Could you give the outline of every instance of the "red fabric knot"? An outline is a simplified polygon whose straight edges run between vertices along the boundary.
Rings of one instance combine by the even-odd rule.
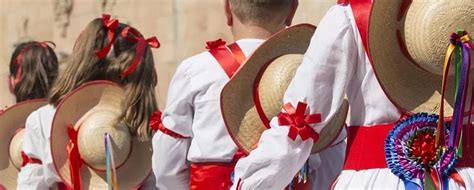
[[[55,49],[56,45],[54,42],[50,41],[41,41],[43,42],[39,42],[40,46],[43,46],[41,47],[45,48],[52,47],[50,48]]]
[[[288,137],[294,141],[295,141],[298,135],[302,138],[303,142],[304,141],[310,138],[313,139],[313,142],[317,142],[319,139],[319,134],[310,127],[309,124],[317,123],[321,122],[321,114],[315,114],[305,115],[306,107],[307,109],[307,104],[303,103],[304,102],[299,102],[296,109],[290,103],[284,104],[283,108],[287,113],[281,112],[279,113],[278,118],[279,125],[288,125],[290,129],[289,130]]]
[[[344,6],[349,4],[349,0],[337,0],[337,4],[339,5],[343,5]]]
[[[133,43],[137,43],[135,50],[136,52],[131,64],[121,75],[121,77],[125,77],[127,76],[134,71],[139,64],[140,64],[147,46],[149,46],[153,48],[158,48],[160,47],[160,43],[157,38],[153,36],[153,37],[146,39],[144,39],[140,33],[135,29],[131,27],[127,27],[123,29],[121,34],[124,38]]]
[[[41,165],[42,163],[42,161],[38,159],[30,157],[23,151],[21,151],[22,163],[20,167],[23,167],[27,165],[28,164],[37,164]]]
[[[429,166],[429,165],[435,158],[437,153],[435,143],[435,138],[433,134],[427,133],[419,133],[413,140],[413,142],[410,148],[412,149],[413,153],[413,155],[421,160],[425,166]]]
[[[221,47],[226,45],[226,42],[221,39],[217,39],[219,40],[210,41],[206,42],[206,49],[210,49],[209,50]]]
[[[83,163],[81,158],[80,155],[77,142],[78,132],[71,124],[67,129],[68,134],[70,139],[68,144],[67,147],[67,153],[69,164],[70,173],[72,189],[78,190],[82,190],[82,181],[80,171],[81,166],[82,168],[82,163]]]
[[[96,51],[96,53],[95,53],[98,58],[104,58],[109,52],[112,46],[116,36],[115,33],[116,28],[119,26],[119,20],[115,19],[112,19],[111,21],[111,16],[107,14],[103,14],[102,17],[103,24],[104,28],[108,30],[107,36],[109,41],[108,42],[101,50]]]
[[[160,125],[162,121],[161,119],[162,113],[159,111],[155,111],[151,116],[149,124],[151,129],[155,132],[157,132],[159,129],[159,125]]]

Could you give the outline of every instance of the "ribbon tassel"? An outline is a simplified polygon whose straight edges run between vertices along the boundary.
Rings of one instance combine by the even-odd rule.
[[[67,128],[68,132],[68,133],[70,140],[67,146],[67,152],[69,164],[71,181],[71,185],[74,190],[82,190],[82,180],[80,172],[80,170],[82,166],[82,159],[81,159],[78,147],[78,140],[77,142],[78,131],[71,125]]]

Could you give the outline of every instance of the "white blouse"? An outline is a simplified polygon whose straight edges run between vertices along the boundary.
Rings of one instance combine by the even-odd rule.
[[[23,169],[22,167],[17,180],[18,184],[18,189],[25,190],[29,189],[46,190],[56,186],[56,183],[61,181],[55,170],[51,154],[50,139],[50,135],[52,122],[55,112],[55,108],[51,105],[46,105],[29,114],[25,126],[25,132],[23,144],[23,150],[27,156],[41,160],[43,164],[27,164]]]

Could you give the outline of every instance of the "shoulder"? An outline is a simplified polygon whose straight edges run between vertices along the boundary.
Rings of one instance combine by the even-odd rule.
[[[207,50],[203,52],[187,58],[182,61],[177,68],[175,76],[176,75],[183,75],[189,78],[191,78],[195,76],[205,70],[210,70],[208,69],[213,68],[216,62],[214,58],[212,56]]]
[[[29,114],[29,115],[27,118],[26,122],[30,124],[36,123],[40,121],[42,116],[45,115],[54,115],[55,109],[52,105],[48,104],[41,107]]]

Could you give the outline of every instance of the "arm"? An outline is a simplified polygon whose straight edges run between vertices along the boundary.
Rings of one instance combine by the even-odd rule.
[[[312,39],[304,58],[284,96],[284,103],[290,102],[295,108],[299,101],[307,103],[308,107],[306,114],[321,113],[322,122],[315,124],[311,124],[312,129],[319,133],[342,103],[346,89],[356,67],[357,47],[355,43],[353,30],[345,7],[335,5],[322,20]],[[309,157],[313,143],[311,139],[304,141],[299,137],[294,141],[288,137],[289,126],[280,126],[276,117],[271,120],[271,129],[264,131],[261,137],[257,148],[247,157],[240,160],[237,164],[235,171],[236,178],[240,183],[234,183],[233,190],[238,186],[242,189],[283,189],[292,179],[295,174]]]
[[[187,69],[187,64],[183,63],[178,68],[170,84],[166,108],[163,113],[162,120],[162,124],[159,131],[154,135],[152,143],[153,147],[152,165],[157,187],[162,190],[171,189],[189,189],[189,165],[187,159],[187,153],[190,145],[192,134],[192,124],[194,112],[192,107],[193,95],[189,79],[186,75]]]
[[[41,136],[42,132],[41,132],[39,116],[37,110],[28,116],[25,126],[25,131],[23,145],[23,151],[28,157],[37,159],[42,160],[43,156],[43,152],[45,144],[43,135]],[[45,190],[50,189],[45,179],[45,177],[43,165],[33,163],[29,163],[22,167],[17,179],[18,185],[18,189],[32,189]]]

